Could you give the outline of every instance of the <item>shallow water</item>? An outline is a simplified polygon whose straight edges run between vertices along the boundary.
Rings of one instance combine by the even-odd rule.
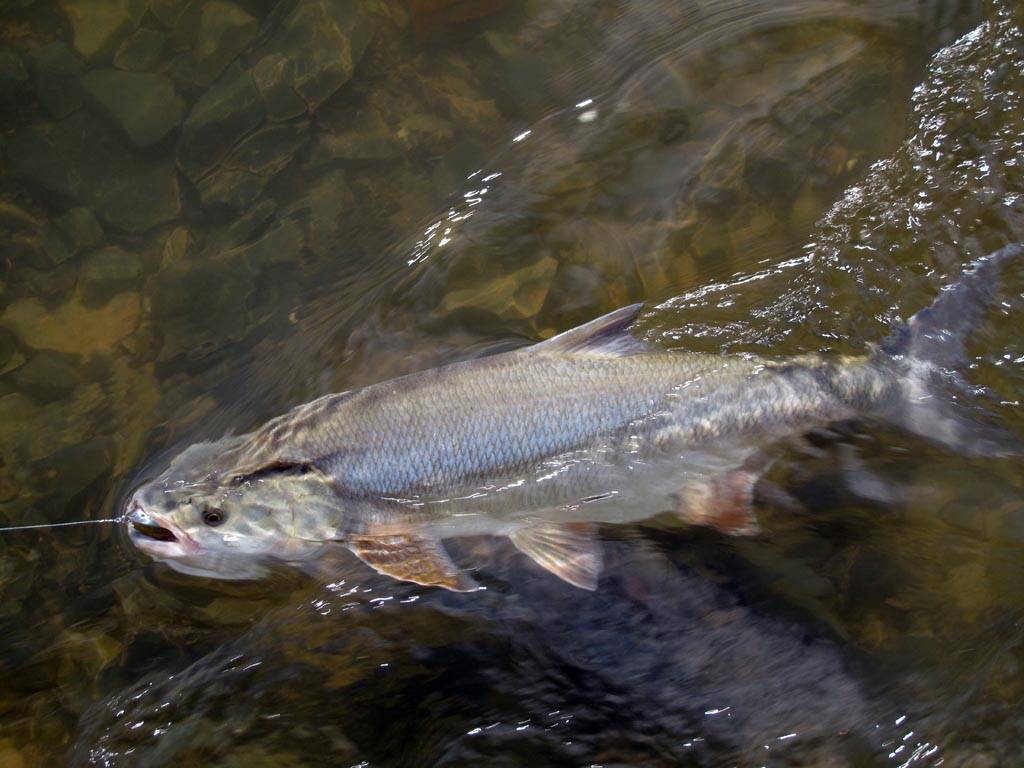
[[[415,370],[519,346],[635,300],[647,303],[640,332],[669,348],[771,354],[860,352],[934,297],[971,259],[1024,236],[1024,22],[1017,4],[862,0],[412,3],[394,0],[214,3],[23,0],[0,11],[0,93],[4,159],[0,190],[0,526],[116,518],[129,491],[191,442],[249,430],[298,402]],[[453,556],[488,588],[455,595],[392,581],[346,559],[327,586],[293,572],[238,585],[176,575],[136,554],[114,523],[0,533],[0,765],[632,765],[999,766],[1021,762],[1024,645],[1024,507],[1019,459],[968,459],[881,425],[851,424],[784,449],[757,495],[762,535],[736,540],[664,520],[602,529],[607,567],[596,593],[581,592],[538,570],[502,539],[452,541]],[[1019,401],[1024,390],[1024,273],[1018,264],[972,350],[970,406],[1024,436]],[[296,79],[287,61],[301,61],[316,77]]]

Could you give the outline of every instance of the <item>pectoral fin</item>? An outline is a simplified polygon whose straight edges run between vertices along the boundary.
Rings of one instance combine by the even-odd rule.
[[[463,592],[472,591],[477,588],[476,582],[458,568],[438,541],[433,539],[406,535],[385,535],[381,536],[358,536],[347,540],[348,545],[355,555],[376,571],[394,578],[427,586],[440,586],[452,591]]]
[[[728,535],[756,535],[760,529],[753,507],[753,491],[761,473],[745,469],[736,469],[688,486],[678,497],[677,514],[686,522],[698,525],[706,525]]]
[[[572,585],[589,590],[596,589],[598,577],[602,568],[602,554],[600,544],[596,537],[594,525],[587,523],[562,523],[536,522],[518,529],[510,534],[510,539],[517,548],[542,567]]]

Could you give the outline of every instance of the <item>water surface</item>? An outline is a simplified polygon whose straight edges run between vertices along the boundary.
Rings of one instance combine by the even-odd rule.
[[[1016,4],[896,0],[428,2],[70,2],[61,6],[23,0],[0,15],[0,89],[4,159],[0,188],[0,523],[5,526],[116,518],[129,491],[191,442],[249,430],[289,407],[318,396],[451,361],[520,346],[635,300],[647,303],[640,332],[666,347],[729,353],[859,352],[933,298],[971,259],[1024,235],[1024,37]],[[848,424],[779,453],[757,496],[762,535],[738,541],[663,519],[602,530],[607,566],[598,591],[586,594],[540,571],[503,540],[462,539],[450,549],[487,589],[463,596],[392,581],[346,559],[326,586],[295,572],[235,585],[180,576],[137,555],[115,524],[0,533],[0,765],[547,765],[998,766],[1020,761],[1024,519],[1020,460],[971,460],[878,425]],[[1018,266],[972,350],[970,406],[1021,434],[1023,280]]]

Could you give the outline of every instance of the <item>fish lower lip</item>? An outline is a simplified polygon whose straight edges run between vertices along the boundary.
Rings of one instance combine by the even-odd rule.
[[[170,542],[177,541],[177,537],[168,529],[155,525],[151,525],[132,521],[132,525],[136,531],[148,537],[158,541],[168,541]]]

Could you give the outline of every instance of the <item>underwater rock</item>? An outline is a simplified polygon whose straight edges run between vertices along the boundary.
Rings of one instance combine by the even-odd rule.
[[[8,768],[26,768],[29,764],[26,759],[10,740],[4,740],[0,745],[0,764]]]
[[[342,217],[353,208],[354,198],[344,171],[339,168],[321,176],[308,187],[304,194],[284,209],[282,216],[295,219],[304,222],[306,230],[306,241],[311,251],[319,258],[326,259],[340,252],[344,236],[342,225]]]
[[[132,360],[139,362],[148,363],[156,360],[163,346],[164,336],[158,325],[148,322],[142,322],[131,335],[122,342],[122,347]]]
[[[75,368],[76,356],[70,354],[46,350],[35,353],[26,363],[11,374],[11,378],[17,388],[37,400],[43,402],[49,402],[66,396],[76,387],[80,380]]]
[[[99,242],[103,234],[102,229],[95,217],[89,209],[78,207],[70,210],[62,216],[43,225],[39,232],[37,253],[40,258],[35,262],[26,258],[26,262],[39,269],[51,268],[61,264]]]
[[[448,118],[453,123],[480,133],[486,133],[500,126],[502,117],[494,100],[482,91],[477,82],[476,74],[466,61],[448,57],[437,62],[423,82],[423,86],[437,99],[447,104]]]
[[[106,58],[113,54],[120,42],[130,34],[133,25],[128,0],[65,0],[61,6],[67,16],[72,28],[74,48],[86,59],[92,61]]]
[[[558,264],[557,259],[547,256],[533,264],[492,280],[481,286],[472,286],[455,290],[447,294],[441,302],[440,310],[445,316],[457,310],[473,309],[488,312],[506,320],[519,320],[531,318],[538,314],[546,299]]]
[[[454,134],[451,124],[441,118],[428,114],[423,113],[410,115],[402,120],[396,134],[408,150],[420,150],[430,152],[442,151],[451,140]]]
[[[272,53],[259,60],[252,70],[252,76],[263,100],[268,118],[273,121],[283,121],[305,114],[306,104],[293,87],[295,67],[295,61],[280,53]]]
[[[309,123],[302,122],[267,126],[253,133],[240,143],[222,163],[222,167],[234,170],[242,170],[268,178],[272,177],[284,168],[305,141]]]
[[[0,102],[5,102],[15,96],[28,80],[28,73],[25,66],[20,57],[14,52],[8,49],[0,49]]]
[[[177,150],[178,165],[189,178],[197,181],[226,156],[233,146],[260,123],[264,116],[263,101],[250,73],[234,64],[195,104],[184,123]]]
[[[147,72],[155,69],[160,62],[167,44],[167,36],[160,31],[144,27],[139,29],[122,43],[115,54],[113,61],[115,66],[122,70],[137,72]]]
[[[165,335],[158,361],[165,362],[182,356],[194,360],[201,359],[243,337],[260,319],[260,313],[273,314],[281,304],[272,302],[269,306],[253,307],[250,302],[269,266],[296,262],[305,243],[300,225],[293,221],[283,221],[255,240],[221,252],[212,252],[209,246],[201,259],[185,259],[154,275],[148,283],[152,318]],[[195,307],[202,307],[203,312],[196,312]]]
[[[34,215],[27,211],[22,207],[8,201],[0,201],[0,227],[7,231],[13,231],[26,230],[35,231],[39,226],[39,221]]]
[[[248,241],[261,229],[266,226],[275,212],[277,207],[274,201],[264,197],[243,214],[221,227],[208,233],[203,251],[207,255],[216,255],[240,245]]]
[[[140,301],[138,293],[121,293],[99,309],[89,308],[77,300],[70,301],[52,311],[37,298],[22,298],[11,303],[0,316],[0,325],[14,333],[22,343],[29,347],[85,355],[95,352],[110,351],[134,330],[140,314]]]
[[[398,159],[406,153],[402,144],[378,111],[374,109],[366,109],[361,111],[346,123],[346,130],[336,133],[321,132],[317,134],[306,164],[307,168],[327,167],[346,162],[384,161]]]
[[[243,51],[256,36],[259,25],[258,21],[235,4],[221,0],[213,0],[203,5],[192,42],[193,52],[187,66],[194,74],[194,82],[205,86],[215,81],[229,64]]]
[[[34,262],[33,266],[40,268],[61,264],[69,259],[74,255],[63,234],[57,227],[56,223],[48,220],[39,231],[38,250],[46,259],[45,263]]]
[[[9,165],[14,174],[30,184],[62,197],[74,199],[91,208],[104,220],[114,226],[132,232],[140,232],[181,215],[178,184],[173,164],[169,162],[145,160],[135,155],[116,133],[91,116],[79,112],[60,122],[30,126],[13,133],[6,146]]]
[[[21,270],[19,274],[20,279],[30,295],[44,298],[51,303],[58,300],[65,300],[72,294],[77,278],[77,266],[69,262],[52,267],[37,269],[27,267]]]
[[[83,207],[76,207],[71,209],[52,223],[63,239],[72,257],[77,255],[84,250],[92,247],[99,243],[103,235],[102,227],[91,210]]]
[[[91,71],[85,75],[82,81],[84,89],[99,108],[138,147],[146,147],[158,143],[182,121],[183,103],[175,90],[173,81],[165,75],[122,71],[113,69]]]
[[[122,650],[122,643],[113,637],[91,629],[87,631],[66,631],[62,637],[62,647],[67,648],[67,655],[62,657],[59,675],[63,682],[70,686],[72,680],[84,676],[90,679],[96,678],[100,672],[120,655]]]
[[[308,111],[313,112],[351,78],[358,63],[368,48],[374,33],[374,22],[360,1],[340,3],[323,0],[301,0],[277,30],[254,57],[259,63],[269,54],[280,54],[293,63],[293,68],[282,68],[281,72],[304,102]]]
[[[112,438],[100,437],[61,448],[33,463],[32,470],[33,477],[38,478],[46,494],[36,505],[50,520],[61,514],[72,499],[112,469],[117,451]]]
[[[256,240],[221,254],[220,259],[237,270],[248,272],[255,276],[261,274],[268,266],[296,262],[304,244],[304,237],[300,224],[291,220],[283,220]]]
[[[9,331],[0,327],[0,374],[7,372],[12,367],[17,363],[17,358],[19,354],[19,346],[16,337]]]
[[[115,295],[135,285],[142,273],[142,266],[138,256],[115,246],[110,246],[88,255],[82,262],[79,273],[78,291],[84,304],[88,306],[99,306]]]
[[[267,183],[285,167],[305,140],[307,123],[290,123],[268,126],[255,132],[241,142],[221,164],[219,168],[201,180],[198,187],[203,203],[207,205],[222,204],[236,210],[243,210],[257,198]]]
[[[166,29],[173,29],[184,11],[190,4],[192,0],[147,0],[146,7],[156,20]]]
[[[160,264],[161,268],[166,268],[175,263],[182,260],[187,255],[191,242],[191,237],[188,229],[184,227],[180,226],[172,230],[166,238],[162,247]]]
[[[83,93],[80,81],[83,65],[73,51],[63,42],[54,42],[39,47],[30,54],[30,62],[37,98],[50,115],[56,118],[63,118],[78,109],[83,101]]]
[[[452,28],[470,22],[478,21],[501,11],[509,4],[509,0],[472,0],[468,2],[461,0],[410,0],[409,3],[416,40],[421,43],[441,32],[447,32]]]
[[[266,179],[248,172],[219,168],[198,182],[197,187],[203,204],[209,206],[225,206],[237,211],[246,209],[261,193],[266,183]]]
[[[252,279],[249,275],[229,264],[205,260],[179,262],[153,276],[148,285],[152,317],[166,337],[158,359],[167,360],[184,354],[194,359],[205,357],[233,339],[242,338],[247,327],[247,300],[253,289]],[[202,312],[194,311],[196,307],[202,307]]]

